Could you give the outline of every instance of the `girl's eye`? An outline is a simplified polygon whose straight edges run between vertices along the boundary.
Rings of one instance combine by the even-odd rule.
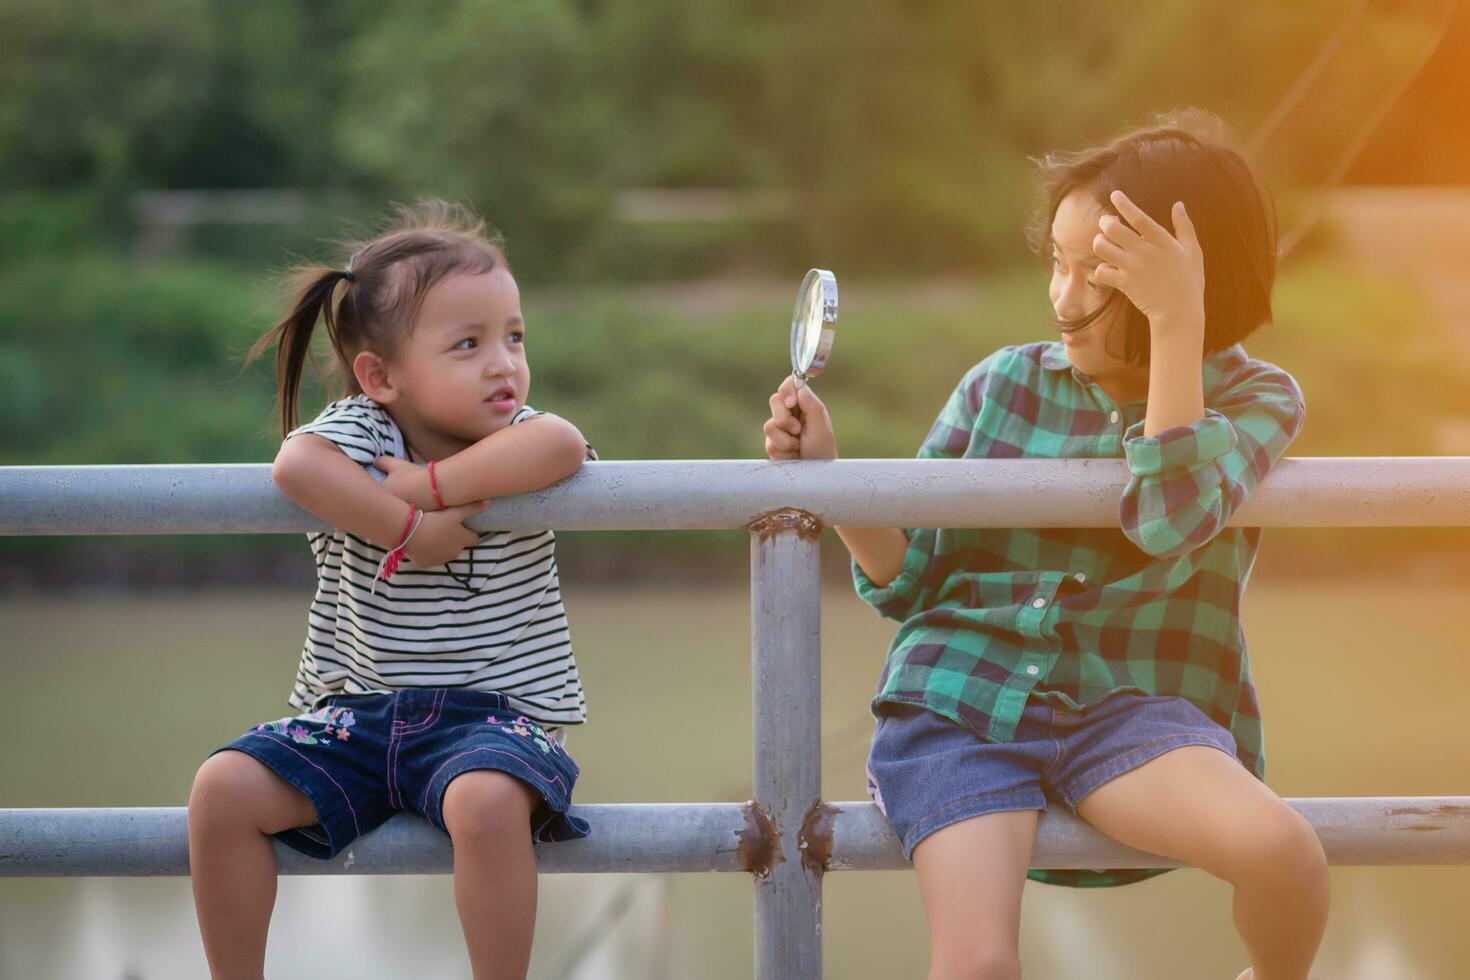
[[[472,350],[478,345],[473,337],[465,337],[459,341],[453,346],[452,350]]]
[[[524,332],[520,331],[512,331],[508,336],[509,342],[513,344],[520,344],[524,342]]]

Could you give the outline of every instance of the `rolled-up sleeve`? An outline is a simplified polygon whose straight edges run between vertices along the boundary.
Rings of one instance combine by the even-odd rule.
[[[883,617],[903,622],[924,608],[925,586],[934,555],[937,538],[936,529],[905,529],[909,542],[899,574],[884,586],[878,587],[854,560],[851,564],[857,594]],[[974,435],[975,421],[986,392],[989,373],[1001,351],[969,369],[948,399],[917,453],[917,459],[959,458],[964,457]]]
[[[1202,418],[1190,425],[1173,428],[1151,437],[1143,436],[1143,422],[1130,427],[1124,438],[1124,450],[1131,476],[1120,502],[1120,524],[1125,535],[1146,554],[1175,558],[1209,542],[1223,529],[1301,430],[1305,408],[1300,390],[1291,376],[1275,368],[1262,366],[1213,399]]]
[[[883,617],[903,622],[915,615],[922,607],[925,574],[932,560],[937,531],[933,529],[905,530],[909,538],[909,545],[904,557],[900,573],[885,586],[877,586],[854,560],[852,564],[854,583],[859,597],[869,604]]]

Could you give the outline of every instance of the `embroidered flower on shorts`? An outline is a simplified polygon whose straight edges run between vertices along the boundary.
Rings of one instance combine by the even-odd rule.
[[[486,717],[487,723],[497,725],[504,733],[532,739],[544,754],[550,754],[560,751],[560,745],[545,730],[525,716],[517,716],[513,722],[508,719],[503,720],[492,714]]]

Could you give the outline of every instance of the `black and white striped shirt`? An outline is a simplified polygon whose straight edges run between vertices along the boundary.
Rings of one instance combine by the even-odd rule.
[[[584,722],[585,699],[573,654],[559,584],[552,532],[489,532],[445,566],[419,570],[405,557],[390,580],[373,583],[385,550],[353,534],[336,530],[308,534],[318,571],[318,588],[309,612],[307,635],[290,703],[300,710],[313,710],[331,695],[372,693],[419,687],[446,687],[504,692],[513,708],[545,727]],[[314,433],[329,440],[355,461],[369,467],[379,455],[408,458],[401,431],[385,409],[363,394],[333,402],[313,421],[289,434]],[[524,406],[510,421],[515,425],[540,413]]]

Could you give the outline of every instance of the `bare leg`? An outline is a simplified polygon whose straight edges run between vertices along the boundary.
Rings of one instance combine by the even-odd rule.
[[[316,810],[307,798],[260,762],[241,752],[225,751],[208,758],[197,773],[188,805],[190,869],[197,916],[211,974],[216,980],[261,979],[263,972],[268,928],[276,894],[276,866],[269,835],[287,829],[317,823]]]
[[[526,784],[500,771],[476,770],[458,776],[448,785],[443,802],[444,820],[454,845],[454,892],[475,980],[525,977],[529,966],[536,911],[537,874],[530,832],[530,817],[540,797]]]
[[[1306,978],[1325,929],[1329,889],[1325,856],[1313,829],[1300,815],[1229,756],[1206,746],[1187,746],[1168,753],[1100,787],[1081,802],[1078,815],[1108,835],[1135,848],[1185,861],[1235,885],[1234,918],[1253,968],[1244,975],[1257,980],[1294,980]]]
[[[943,828],[923,840],[912,853],[930,931],[931,953],[929,980],[1009,980],[1020,976],[1019,931],[1022,890],[1030,860],[1040,811],[1030,810],[983,815]]]

